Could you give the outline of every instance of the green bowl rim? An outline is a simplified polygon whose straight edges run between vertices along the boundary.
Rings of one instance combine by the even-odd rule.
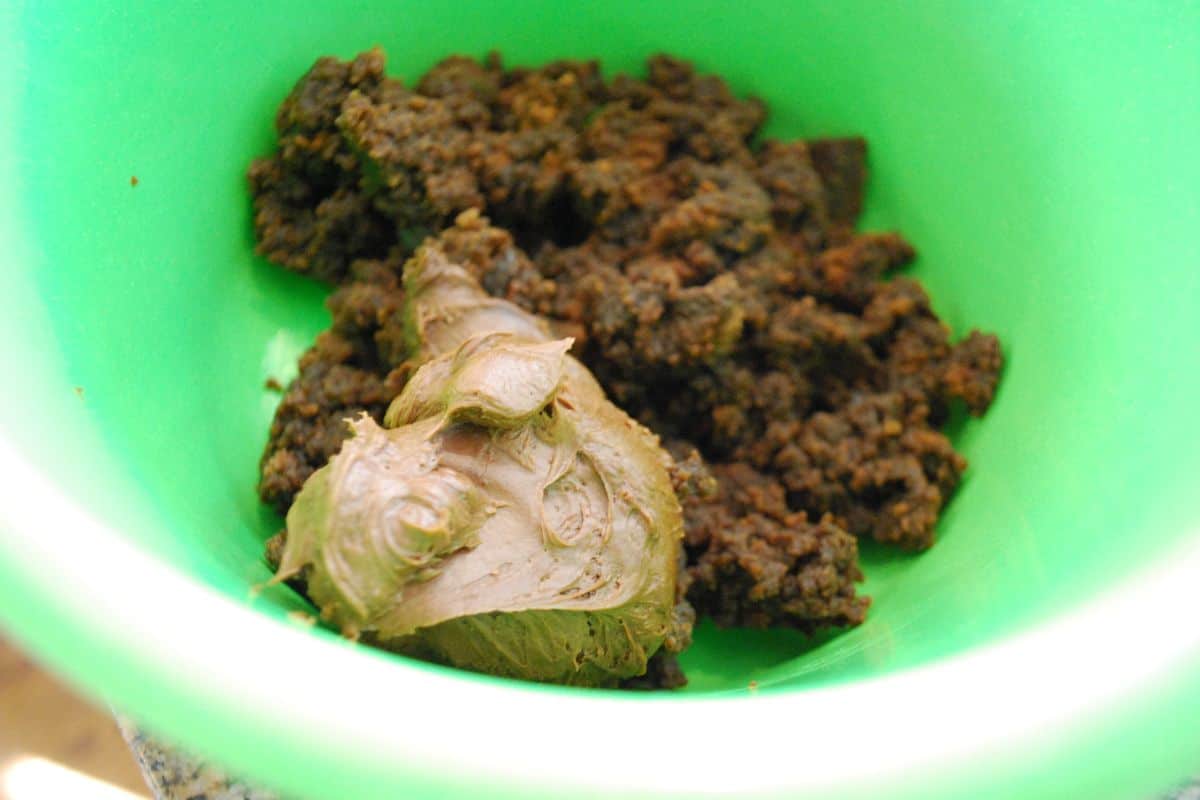
[[[1185,669],[1200,674],[1200,627],[1190,623],[1200,560],[1200,537],[1106,592],[1102,597],[1017,635],[950,659],[885,677],[840,686],[741,696],[630,697],[517,684],[427,668],[312,634],[268,617],[213,591],[166,563],[137,550],[26,461],[11,444],[0,439],[0,583],[5,602],[37,603],[46,611],[36,625],[15,618],[15,634],[74,679],[186,744],[206,737],[171,725],[191,712],[207,717],[212,730],[240,731],[236,738],[268,741],[306,761],[344,758],[376,774],[424,773],[515,785],[673,794],[737,791],[740,795],[854,787],[865,780],[885,784],[1023,753],[1034,743],[1053,741],[1060,747],[1102,725],[1117,732],[1128,720],[1106,712]],[[694,758],[713,747],[713,730],[748,732],[724,739],[718,758]],[[336,691],[311,692],[314,676],[337,675]],[[216,752],[243,765],[244,754]],[[162,690],[181,706],[164,707]],[[869,753],[870,776],[864,776],[864,753]],[[687,763],[687,770],[663,768],[670,763]],[[780,720],[803,720],[781,730]]]

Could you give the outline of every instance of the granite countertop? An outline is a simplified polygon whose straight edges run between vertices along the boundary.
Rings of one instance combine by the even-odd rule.
[[[189,757],[143,733],[127,719],[119,719],[121,730],[157,800],[284,800],[281,796],[273,792],[252,786],[230,776],[222,770],[205,761]],[[1163,795],[1157,800],[1200,800],[1200,775]]]
[[[119,727],[130,747],[148,785],[158,800],[282,800],[281,796],[274,792],[252,786],[240,780],[231,777],[221,769],[208,762],[187,756],[140,731],[129,719],[118,718]]]

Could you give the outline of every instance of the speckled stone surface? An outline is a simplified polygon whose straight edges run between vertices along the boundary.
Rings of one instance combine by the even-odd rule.
[[[158,800],[284,800],[281,796],[273,792],[248,785],[209,763],[188,757],[144,734],[126,719],[119,718],[118,722],[122,733],[129,745],[148,785]]]
[[[158,800],[283,800],[279,794],[253,787],[230,777],[221,770],[205,762],[189,758],[143,734],[127,720],[120,719],[120,726],[148,783]],[[1189,782],[1185,782],[1178,788],[1164,794],[1159,800],[1200,800],[1200,774]]]

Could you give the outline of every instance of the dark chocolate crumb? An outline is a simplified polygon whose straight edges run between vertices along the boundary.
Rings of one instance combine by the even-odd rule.
[[[575,350],[618,404],[661,436],[679,461],[672,475],[686,511],[686,561],[679,587],[699,612],[722,625],[787,626],[813,632],[861,623],[869,602],[857,594],[859,536],[919,551],[933,544],[936,521],[967,465],[941,431],[955,403],[981,415],[993,399],[1003,359],[995,336],[976,332],[955,343],[918,282],[889,274],[911,261],[916,251],[897,233],[856,233],[867,172],[867,146],[862,138],[753,143],[767,109],[677,58],[654,56],[644,81],[621,75],[607,81],[595,62],[560,61],[535,69],[504,69],[498,56],[479,62],[457,55],[433,67],[412,89],[385,75],[383,54],[374,49],[349,62],[324,57],[297,83],[275,118],[279,149],[250,166],[258,251],[273,261],[337,286],[328,303],[334,323],[301,359],[299,373],[280,402],[261,463],[260,495],[283,514],[306,478],[341,447],[347,418],[365,411],[377,420],[406,381],[406,337],[399,316],[403,262],[427,236],[474,273],[488,291],[546,317],[556,330],[576,338]],[[683,678],[665,655],[646,680],[663,686]]]

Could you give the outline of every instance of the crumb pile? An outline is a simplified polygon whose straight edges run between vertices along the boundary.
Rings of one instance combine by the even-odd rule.
[[[861,623],[869,600],[857,594],[859,536],[918,551],[933,544],[935,522],[967,466],[941,430],[956,402],[977,416],[987,410],[996,388],[1002,358],[996,337],[974,331],[955,343],[917,281],[887,273],[911,261],[915,250],[897,233],[856,233],[866,177],[866,144],[857,138],[757,142],[768,109],[759,100],[736,98],[723,81],[669,56],[650,58],[644,78],[604,78],[596,62],[562,61],[534,69],[504,67],[499,59],[450,57],[409,87],[385,74],[383,54],[375,49],[346,62],[324,57],[302,78],[277,112],[278,151],[250,166],[258,249],[268,260],[337,286],[328,303],[334,322],[301,359],[300,372],[279,405],[262,462],[260,495],[284,513],[305,480],[338,451],[348,431],[344,419],[365,412],[379,422],[410,376],[402,307],[404,263],[425,240],[468,269],[488,292],[547,319],[557,335],[575,337],[574,354],[592,370],[615,403],[658,434],[676,459],[674,478],[684,508],[686,561],[680,587],[699,613],[722,625],[783,626],[811,631]]]

